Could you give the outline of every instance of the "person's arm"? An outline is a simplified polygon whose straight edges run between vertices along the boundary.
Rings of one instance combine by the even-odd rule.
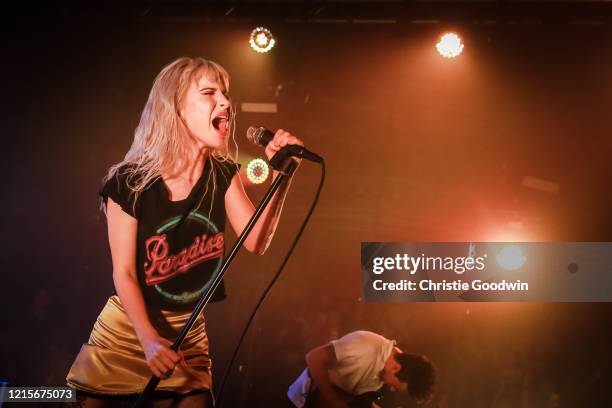
[[[265,209],[244,243],[245,248],[249,251],[261,255],[266,251],[270,244],[279,220],[283,204],[290,184],[290,179],[281,185]],[[231,183],[225,195],[225,205],[228,218],[235,232],[239,235],[244,229],[256,209],[246,194],[240,177],[237,173],[232,179]],[[303,145],[302,141],[279,128],[272,141],[268,143],[265,151],[268,159],[275,155],[280,149],[288,144]],[[273,171],[273,178],[278,177],[278,171]]]
[[[321,394],[322,398],[329,407],[336,408],[344,408],[348,407],[348,397],[331,383],[329,375],[329,370],[337,363],[334,347],[331,343],[316,348],[307,353],[306,357],[306,361],[309,372],[313,382]]]
[[[149,320],[145,305],[144,298],[138,283],[136,271],[136,253],[138,220],[122,210],[120,206],[108,196],[106,209],[108,225],[108,234],[113,266],[113,280],[118,295],[145,353],[147,363],[154,375],[160,378],[167,378],[172,372],[174,368],[182,359],[182,354],[174,351],[170,348],[172,342],[160,336]]]

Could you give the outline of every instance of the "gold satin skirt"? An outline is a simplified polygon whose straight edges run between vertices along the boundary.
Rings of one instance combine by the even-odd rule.
[[[145,355],[130,321],[117,295],[110,297],[95,323],[88,342],[82,346],[67,376],[67,385],[93,394],[112,395],[133,394],[141,392],[153,374],[146,363]],[[160,381],[157,390],[184,394],[197,390],[212,390],[211,362],[204,318],[201,314],[181,346],[187,365],[177,365],[171,377]],[[153,325],[161,336],[173,342],[192,312],[162,311],[148,310],[149,316]]]

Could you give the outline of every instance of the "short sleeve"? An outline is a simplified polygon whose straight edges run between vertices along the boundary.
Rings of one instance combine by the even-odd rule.
[[[138,218],[138,203],[134,201],[135,195],[128,186],[127,181],[128,174],[125,172],[125,168],[119,168],[110,179],[108,179],[99,192],[100,197],[106,207],[108,196],[121,207],[123,211],[135,218]]]
[[[230,160],[223,161],[217,161],[218,166],[218,170],[217,179],[222,187],[222,191],[225,192],[231,183],[233,178],[240,170],[241,166],[240,164]]]

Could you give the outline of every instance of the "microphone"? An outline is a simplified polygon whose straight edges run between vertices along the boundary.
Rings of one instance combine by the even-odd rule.
[[[273,138],[274,134],[269,130],[264,127],[249,126],[246,136],[248,140],[257,145],[265,147]],[[320,156],[299,145],[287,145],[276,154],[280,154],[293,156],[316,162],[323,162],[323,158]]]

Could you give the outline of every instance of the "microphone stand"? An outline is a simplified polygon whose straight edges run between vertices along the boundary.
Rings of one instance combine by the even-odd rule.
[[[298,166],[296,161],[289,156],[285,155],[282,148],[270,161],[274,169],[280,172],[270,187],[251,218],[233,246],[229,254],[225,259],[219,271],[196,305],[193,311],[185,325],[171,347],[172,350],[178,351],[186,336],[196,321],[198,317],[210,300],[215,290],[219,285],[223,277],[243,243],[279,187],[290,178]],[[148,399],[151,397],[155,389],[160,382],[160,378],[153,375],[140,396],[132,408],[143,408]]]

